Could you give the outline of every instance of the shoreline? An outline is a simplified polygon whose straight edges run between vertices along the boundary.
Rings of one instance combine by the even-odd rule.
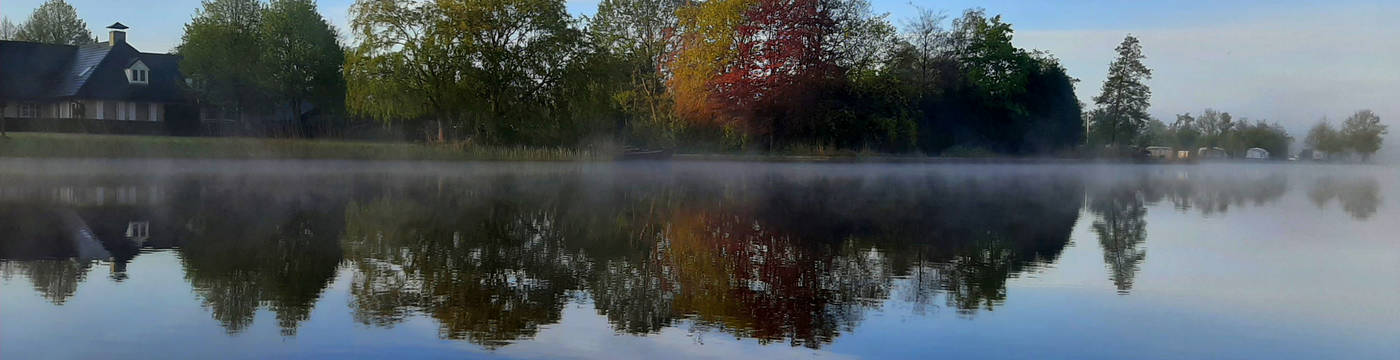
[[[514,147],[430,145],[405,142],[383,142],[354,140],[282,139],[228,137],[182,137],[49,133],[11,133],[0,139],[0,160],[12,161],[17,159],[78,161],[97,160],[214,160],[407,162],[440,163],[483,162],[670,162],[832,163],[837,164],[943,164],[1072,165],[1097,164],[1188,165],[1195,163],[1140,161],[1133,159],[1000,156],[978,157],[953,157],[857,153],[849,155],[815,155],[747,153],[677,153],[668,159],[636,160],[619,159],[621,152],[521,146]],[[1307,161],[1228,159],[1201,163],[1271,164],[1351,164]]]

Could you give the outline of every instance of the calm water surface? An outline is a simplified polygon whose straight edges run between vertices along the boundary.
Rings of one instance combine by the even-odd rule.
[[[848,358],[1235,358],[1400,358],[1400,205],[1400,169],[1391,167],[1252,164],[1182,166],[840,165],[695,163],[446,165],[334,162],[37,161],[5,160],[0,171],[0,359],[70,358],[713,358],[717,359]]]

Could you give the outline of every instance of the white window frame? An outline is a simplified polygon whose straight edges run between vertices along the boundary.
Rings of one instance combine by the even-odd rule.
[[[125,70],[128,80],[130,84],[149,84],[149,67],[142,62],[138,60]]]
[[[22,103],[18,107],[17,111],[18,118],[37,118],[39,108],[38,104],[34,103]]]

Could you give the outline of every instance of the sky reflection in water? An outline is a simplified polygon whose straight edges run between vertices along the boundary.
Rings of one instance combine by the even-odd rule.
[[[550,358],[668,357],[741,359],[805,357],[1178,358],[1387,358],[1400,352],[1393,341],[1400,333],[1400,244],[1394,240],[1397,214],[1383,197],[1400,182],[1394,168],[1376,167],[1256,165],[1150,166],[1069,166],[781,165],[720,163],[444,166],[265,163],[213,164],[132,162],[83,172],[20,163],[0,171],[0,358],[146,357],[256,358],[371,356]]]

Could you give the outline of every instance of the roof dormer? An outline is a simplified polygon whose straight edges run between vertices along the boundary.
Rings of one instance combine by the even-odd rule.
[[[148,85],[149,83],[149,77],[150,69],[141,60],[136,59],[127,67],[125,71],[129,84]]]

